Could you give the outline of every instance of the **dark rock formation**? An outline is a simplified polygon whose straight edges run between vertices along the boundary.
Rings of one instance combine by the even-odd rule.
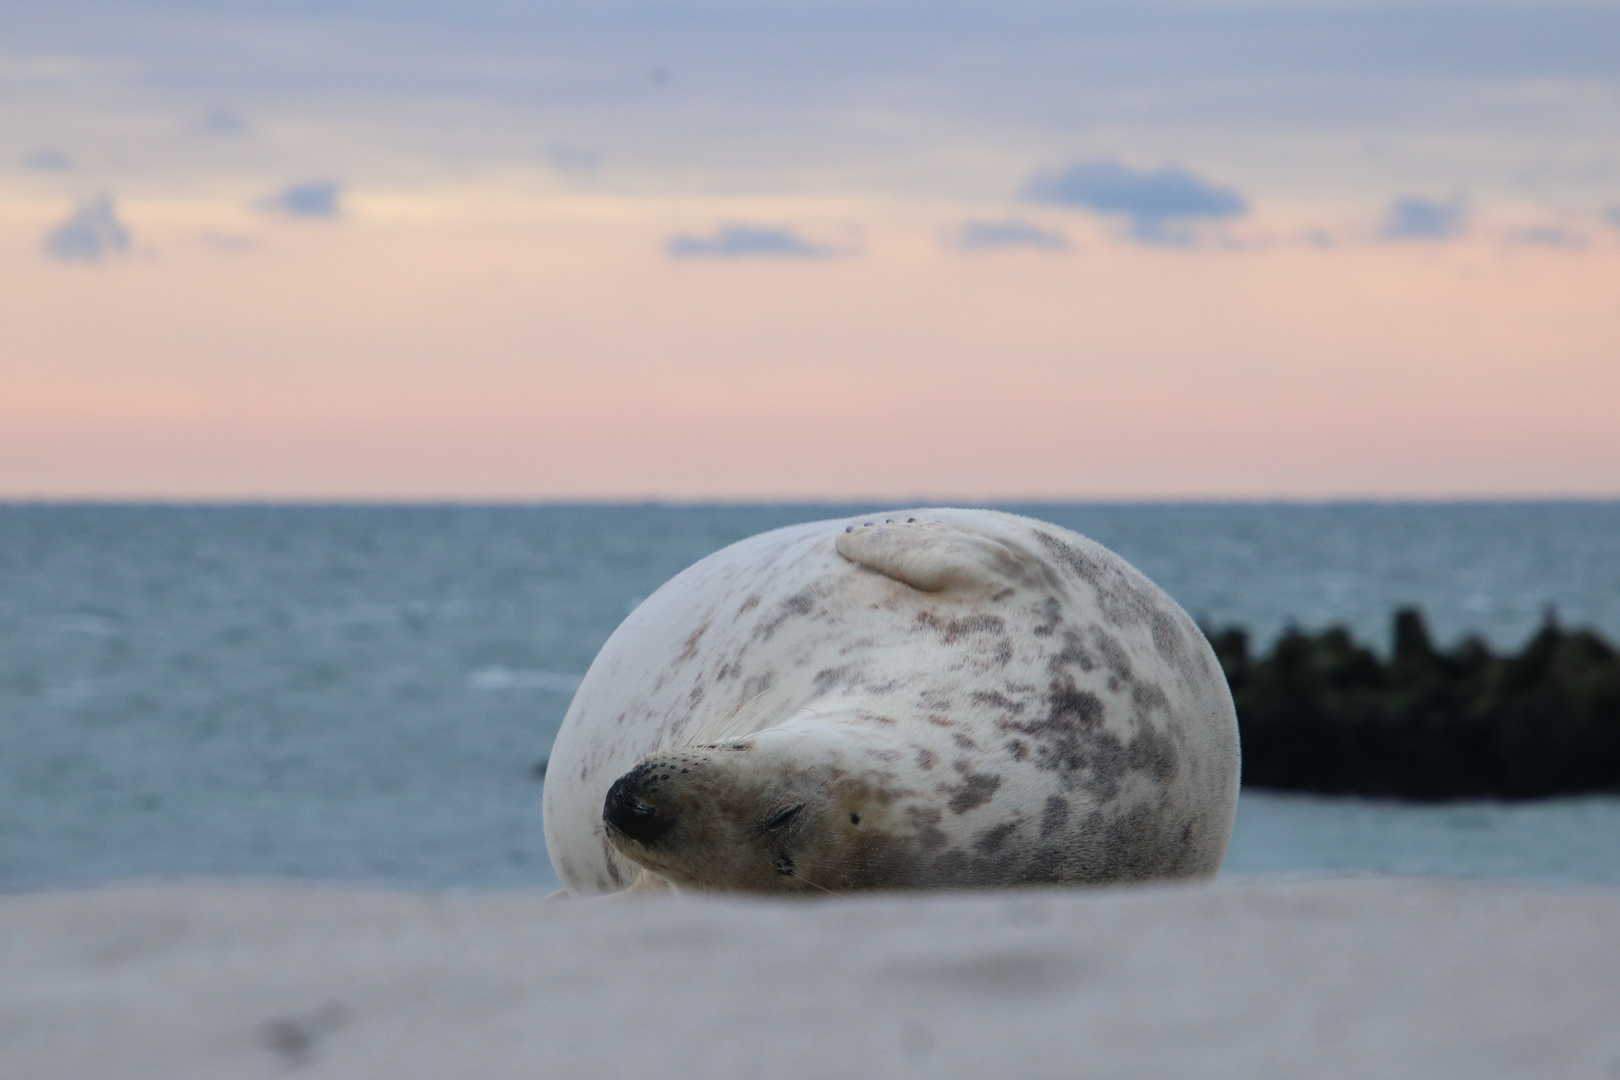
[[[1518,655],[1496,656],[1476,637],[1446,652],[1433,647],[1419,611],[1407,609],[1395,614],[1393,657],[1386,662],[1339,627],[1312,636],[1294,629],[1282,635],[1270,655],[1251,659],[1246,632],[1232,627],[1209,635],[1233,690],[1241,730],[1244,785],[1289,790],[1430,800],[1465,798],[1529,798],[1563,794],[1620,791],[1620,654],[1594,632],[1561,630],[1552,616]]]

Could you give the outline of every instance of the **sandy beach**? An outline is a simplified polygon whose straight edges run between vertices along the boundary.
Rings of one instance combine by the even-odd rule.
[[[945,895],[893,895],[804,902],[709,898],[549,900],[535,894],[441,896],[310,887],[208,884],[131,886],[0,898],[0,1071],[7,1080],[245,1078],[756,1077],[1451,1077],[1620,1077],[1620,889],[1555,889],[1411,879],[1365,878]]]

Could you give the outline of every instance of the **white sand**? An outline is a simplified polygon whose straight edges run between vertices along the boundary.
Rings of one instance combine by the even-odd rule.
[[[329,889],[203,886],[135,887],[0,899],[0,1076],[3,1080],[262,1077],[425,1078],[677,1077],[1270,1078],[1620,1078],[1620,889],[1567,890],[1387,879],[1110,890],[883,897],[817,902],[675,899],[546,902],[531,896],[440,898]]]

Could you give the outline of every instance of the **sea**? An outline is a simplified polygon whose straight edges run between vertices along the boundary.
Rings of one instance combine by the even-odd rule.
[[[686,565],[738,539],[783,525],[885,509],[860,505],[128,505],[0,504],[0,892],[59,890],[121,881],[264,880],[460,891],[555,888],[540,823],[545,759],[573,692],[604,639],[643,598]],[[1620,502],[1505,503],[1169,504],[1005,506],[1085,533],[1132,560],[1206,626],[1245,625],[1262,648],[1286,628],[1341,625],[1386,650],[1393,610],[1418,605],[1441,643],[1477,633],[1499,649],[1517,649],[1548,617],[1620,640]],[[1620,797],[1426,805],[1245,791],[1223,875],[1234,878],[1394,873],[1574,884],[1620,883]]]

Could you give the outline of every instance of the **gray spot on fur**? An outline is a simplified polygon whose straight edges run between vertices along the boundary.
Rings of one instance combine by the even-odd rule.
[[[1137,682],[1132,685],[1132,701],[1139,711],[1146,712],[1156,709],[1168,711],[1170,707],[1170,701],[1163,689],[1156,683]]]
[[[810,586],[781,601],[770,618],[759,624],[754,634],[756,639],[768,641],[784,623],[793,618],[807,616],[814,610],[814,605],[818,590],[815,586]]]
[[[1169,855],[1173,855],[1174,840],[1166,837],[1160,817],[1147,805],[1138,805],[1118,816],[1107,818],[1099,814],[1088,815],[1087,828],[1096,832],[1101,857],[1095,871],[1096,878],[1104,880],[1140,880],[1161,874]]]
[[[813,692],[819,695],[825,694],[834,688],[849,681],[853,670],[850,665],[831,668],[825,668],[817,672],[813,678]]]
[[[1042,768],[1072,772],[1087,767],[1087,740],[1101,733],[1106,710],[1103,701],[1090,691],[1081,689],[1071,680],[1053,684],[1047,698],[1048,711],[1045,717],[1027,722],[1003,722],[1003,727],[1029,736],[1038,743],[1037,762]]]
[[[1100,627],[1092,627],[1092,641],[1110,674],[1127,683],[1133,679],[1132,665],[1128,654],[1119,641],[1110,635]]]
[[[1068,800],[1061,795],[1056,794],[1049,796],[1044,807],[1040,829],[1040,836],[1044,839],[1063,829],[1070,819],[1071,809]]]
[[[1063,621],[1061,615],[1061,604],[1056,597],[1048,596],[1040,608],[1040,620],[1032,629],[1033,635],[1039,637],[1048,637],[1054,634]]]
[[[1028,722],[1002,721],[1000,727],[1026,735],[1036,742],[1036,766],[1062,775],[1066,783],[1083,788],[1104,802],[1117,798],[1123,778],[1130,772],[1141,772],[1161,782],[1174,776],[1178,770],[1177,755],[1172,739],[1146,724],[1140,725],[1128,744],[1103,726],[1105,706],[1095,694],[1068,681],[1054,682],[1048,696],[1048,715]]]
[[[906,808],[906,816],[915,831],[919,846],[924,850],[937,850],[946,846],[949,842],[947,834],[939,828],[943,815],[937,807],[912,805]]]
[[[1035,535],[1038,541],[1065,566],[1084,581],[1101,591],[1104,567],[1080,549],[1042,530],[1036,530]]]
[[[1092,671],[1096,666],[1096,662],[1082,644],[1079,632],[1072,629],[1063,631],[1063,648],[1051,655],[1047,662],[1048,671],[1054,675],[1059,675],[1066,667],[1076,667],[1083,673]]]
[[[767,670],[759,674],[751,677],[744,682],[742,688],[742,696],[744,701],[750,701],[770,690],[776,684],[777,678],[775,671]]]
[[[979,614],[944,620],[932,612],[924,611],[917,614],[916,621],[920,626],[937,631],[945,644],[953,644],[969,634],[1005,634],[1006,620],[997,615]]]
[[[952,794],[947,804],[954,813],[961,814],[990,801],[1003,782],[1001,776],[974,772],[973,761],[963,758],[952,765],[964,780],[960,785],[944,788]]]
[[[974,843],[974,847],[980,851],[988,853],[998,852],[1004,848],[1009,840],[1020,828],[1020,822],[1015,820],[997,825],[981,833]]]
[[[1183,670],[1187,667],[1186,644],[1181,631],[1172,617],[1163,610],[1155,609],[1150,616],[1150,625],[1153,642],[1158,652],[1178,670]]]
[[[680,652],[676,655],[670,668],[680,667],[696,658],[699,653],[701,640],[712,624],[711,619],[705,619],[699,626],[682,639]]]
[[[991,707],[1012,715],[1019,715],[1025,708],[1027,703],[1014,701],[1002,693],[994,691],[977,691],[970,694],[970,699],[976,704]]]
[[[1106,620],[1117,627],[1151,624],[1154,616],[1164,611],[1152,586],[1133,572],[1121,567],[1109,567],[1076,546],[1038,529],[1035,534],[1038,541],[1068,569],[1095,589],[1099,605]]]

